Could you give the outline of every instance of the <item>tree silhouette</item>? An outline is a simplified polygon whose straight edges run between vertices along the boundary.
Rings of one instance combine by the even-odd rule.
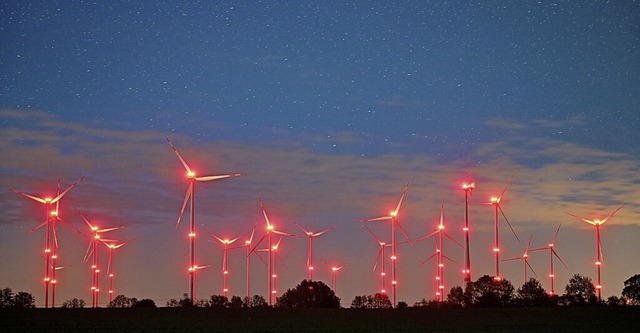
[[[514,293],[514,287],[507,279],[495,279],[489,275],[485,275],[472,282],[468,283],[465,290],[465,303],[483,307],[503,306],[510,305],[512,301]]]
[[[1,290],[0,291],[0,308],[4,308],[13,307],[14,301],[14,295],[11,288],[5,288]]]
[[[622,291],[622,295],[628,300],[630,304],[635,305],[640,305],[640,274],[637,274],[624,281],[624,287]]]
[[[32,294],[25,292],[21,291],[14,295],[13,300],[13,307],[20,308],[35,308],[35,300]]]
[[[461,286],[455,286],[450,289],[449,295],[448,293],[447,298],[447,304],[453,306],[458,306],[458,307],[462,306],[466,304],[464,291]]]
[[[517,297],[516,299],[518,304],[526,306],[540,306],[545,305],[549,303],[549,298],[540,281],[534,278],[530,278],[529,281],[525,282],[517,291]]]
[[[156,308],[157,306],[155,302],[151,299],[142,299],[140,300],[135,302],[132,306],[134,308]]]
[[[351,304],[351,308],[356,309],[388,309],[392,308],[391,302],[387,294],[376,293],[374,296],[368,295],[363,295],[355,297]]]
[[[112,308],[131,308],[137,301],[137,299],[133,298],[129,298],[124,295],[117,295],[107,306],[107,307]]]
[[[292,289],[288,289],[282,296],[278,298],[276,306],[288,308],[340,308],[340,299],[335,294],[333,290],[321,281],[310,281],[305,279],[298,285]]]
[[[578,274],[574,274],[570,279],[568,283],[565,288],[565,293],[562,297],[565,302],[569,305],[582,305],[593,304],[597,303],[596,289],[590,277],[585,276]]]
[[[62,308],[83,308],[86,306],[86,302],[82,299],[74,298],[66,301],[62,304]]]

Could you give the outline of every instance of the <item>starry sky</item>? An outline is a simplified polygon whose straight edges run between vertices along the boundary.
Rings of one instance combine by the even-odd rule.
[[[477,182],[471,201],[472,278],[492,273],[493,210],[483,204],[510,184],[501,205],[522,242],[518,243],[501,220],[502,259],[521,255],[531,235],[533,247],[546,246],[561,223],[556,249],[569,268],[556,265],[556,291],[561,293],[570,276],[577,273],[595,278],[595,232],[590,226],[563,213],[601,219],[622,204],[628,204],[603,226],[603,296],[620,295],[624,280],[639,272],[640,200],[640,4],[636,1],[547,2],[527,1],[367,1],[345,2],[319,1],[113,1],[101,3],[86,1],[7,1],[0,4],[0,210],[0,286],[32,292],[42,306],[43,231],[25,233],[44,220],[45,210],[35,202],[10,192],[10,188],[40,196],[55,194],[58,178],[65,188],[83,175],[87,178],[62,199],[60,215],[75,227],[87,229],[73,209],[81,210],[100,226],[128,226],[110,235],[119,239],[135,239],[116,254],[116,294],[153,299],[160,305],[188,291],[186,224],[174,227],[188,185],[183,168],[164,138],[168,136],[198,175],[242,172],[247,175],[197,186],[197,263],[214,267],[198,273],[198,296],[221,294],[221,252],[203,230],[230,237],[247,233],[257,220],[259,236],[264,228],[258,199],[262,199],[274,225],[300,235],[290,219],[314,231],[340,225],[314,241],[315,277],[331,284],[330,271],[319,261],[349,265],[338,274],[338,295],[346,307],[356,295],[375,293],[380,281],[372,269],[379,246],[358,220],[387,214],[397,203],[406,183],[410,184],[398,219],[413,240],[435,229],[444,197],[447,232],[462,243],[464,180]],[[398,299],[409,303],[434,298],[435,261],[420,264],[435,251],[432,240],[399,247]],[[89,300],[90,271],[82,261],[87,241],[64,227],[60,233],[60,263],[68,267],[59,271],[58,302],[75,297]],[[306,239],[284,239],[278,285],[280,294],[305,279]],[[462,250],[453,243],[445,243],[444,253],[456,261],[445,266],[445,287],[461,285]],[[230,253],[230,294],[245,295],[244,251]],[[529,260],[543,286],[548,289],[548,255],[535,252]],[[253,294],[266,295],[266,268],[256,259],[252,274]],[[517,287],[522,284],[522,264],[504,261],[500,270]],[[389,224],[369,224],[376,234],[390,242]]]

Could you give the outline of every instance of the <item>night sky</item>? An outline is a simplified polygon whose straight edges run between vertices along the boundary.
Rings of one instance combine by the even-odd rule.
[[[397,203],[407,181],[410,185],[398,219],[414,240],[435,229],[444,197],[447,232],[462,244],[464,181],[476,181],[471,208],[472,279],[493,272],[493,209],[480,204],[502,191],[513,176],[501,205],[522,242],[518,243],[501,220],[502,259],[521,255],[531,234],[533,247],[546,246],[562,223],[556,249],[569,268],[556,264],[556,292],[561,293],[574,272],[595,278],[595,231],[588,225],[562,213],[601,219],[623,203],[628,204],[603,226],[603,296],[620,295],[624,280],[640,272],[640,222],[640,5],[637,1],[545,2],[523,1],[435,2],[227,1],[113,1],[98,4],[87,1],[10,1],[0,4],[0,234],[0,286],[34,293],[37,305],[43,305],[43,230],[24,234],[45,219],[42,205],[9,191],[10,187],[37,196],[54,195],[59,177],[64,188],[82,176],[87,178],[62,199],[60,215],[77,228],[87,229],[73,209],[78,208],[103,227],[126,225],[109,237],[135,240],[115,253],[116,294],[153,299],[160,305],[187,292],[187,223],[174,227],[188,185],[183,168],[164,137],[169,137],[186,160],[201,175],[243,172],[247,176],[199,184],[196,191],[197,263],[214,266],[198,274],[198,297],[222,294],[221,250],[208,240],[204,229],[231,237],[246,233],[257,220],[259,236],[264,230],[259,203],[260,197],[277,228],[300,234],[290,219],[315,231],[340,225],[314,241],[315,278],[331,284],[330,270],[319,261],[349,265],[338,274],[338,295],[346,307],[356,295],[376,293],[380,281],[372,269],[379,246],[358,220],[387,214]],[[412,303],[434,298],[435,261],[420,264],[435,251],[432,240],[400,247],[398,299]],[[74,297],[90,300],[90,265],[81,263],[88,240],[61,226],[59,263],[68,267],[58,272],[58,303]],[[306,238],[283,240],[278,294],[306,279]],[[462,249],[446,242],[444,252],[455,261],[445,267],[445,288],[462,284]],[[230,294],[245,295],[244,250],[231,253]],[[547,253],[532,253],[530,261],[544,287],[549,289]],[[254,258],[252,294],[266,295],[266,267]],[[505,261],[500,268],[516,288],[522,284],[522,264]],[[369,224],[376,234],[390,241],[389,224]]]

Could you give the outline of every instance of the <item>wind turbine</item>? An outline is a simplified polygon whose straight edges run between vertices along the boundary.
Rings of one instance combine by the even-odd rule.
[[[281,260],[280,261],[284,266],[284,264],[278,252],[279,246],[280,245],[283,238],[282,236],[281,236],[276,244],[271,248],[271,252],[273,255],[273,261],[272,263],[273,265],[272,280],[273,278],[271,294],[270,296],[274,298],[272,302],[275,302],[277,298],[277,279],[278,275],[277,270],[277,260]]]
[[[473,182],[471,183],[465,183],[462,185],[462,189],[465,193],[465,204],[464,225],[463,229],[464,237],[464,260],[462,274],[463,272],[463,280],[465,287],[472,281],[470,267],[471,269],[470,256],[469,225],[469,204],[470,198],[475,187],[475,183]]]
[[[109,280],[109,288],[108,292],[109,296],[109,303],[110,305],[113,299],[113,280],[114,276],[113,267],[113,255],[114,251],[131,242],[131,240],[122,242],[117,240],[112,240],[100,239],[101,242],[107,247],[109,251],[109,255],[107,273]]]
[[[273,304],[272,299],[273,299],[272,295],[276,293],[274,283],[275,277],[274,262],[275,260],[274,255],[272,239],[272,234],[275,234],[283,236],[295,236],[295,235],[282,231],[276,230],[274,225],[270,221],[267,213],[261,200],[260,199],[260,204],[266,226],[266,231],[265,233],[256,244],[250,253],[255,252],[256,248],[260,245],[265,238],[267,239],[267,246],[268,258],[267,262],[268,270],[268,303],[270,306]]]
[[[495,273],[494,280],[501,280],[500,271],[500,262],[499,255],[500,251],[499,242],[499,213],[503,216],[508,225],[516,239],[520,244],[520,241],[508,219],[505,214],[500,204],[505,192],[513,179],[513,176],[505,187],[500,196],[490,198],[490,202],[485,204],[494,205],[494,246],[493,250],[495,257]]]
[[[322,261],[331,269],[332,275],[332,289],[337,296],[337,272],[349,265],[350,264],[344,264],[339,266],[333,265],[329,265],[326,261]]]
[[[245,240],[244,244],[230,249],[242,248],[242,247],[246,248],[246,286],[247,302],[249,302],[251,298],[250,287],[250,281],[251,273],[250,275],[251,261],[251,257],[252,244],[257,224],[257,220],[252,229],[249,239]],[[266,263],[262,257],[256,252],[260,260],[266,265]]]
[[[195,304],[195,272],[197,271],[195,261],[195,239],[196,235],[195,222],[195,188],[196,182],[203,182],[240,176],[244,174],[237,173],[212,176],[205,176],[197,177],[195,171],[192,170],[179,153],[177,149],[167,137],[168,142],[187,172],[187,178],[190,183],[185,196],[181,210],[176,223],[176,228],[178,227],[185,210],[187,203],[190,198],[190,221],[188,239],[189,237],[189,267],[188,271],[189,275],[189,286],[190,298],[193,304]]]
[[[90,239],[83,261],[83,263],[87,263],[89,258],[92,257],[92,263],[91,267],[92,273],[92,284],[91,288],[92,294],[92,307],[94,308],[99,306],[99,275],[100,271],[99,262],[99,242],[101,242],[101,234],[112,231],[125,228],[123,226],[102,229],[92,223],[88,217],[83,213],[77,210],[76,212],[78,213],[88,226],[91,232]]]
[[[522,256],[520,257],[516,257],[505,259],[502,260],[505,261],[522,260],[523,262],[524,279],[524,283],[528,282],[527,277],[527,273],[528,267],[537,277],[537,275],[532,267],[528,261],[529,254],[527,253],[530,251],[530,247],[532,240],[533,235],[531,235],[524,252]]]
[[[546,247],[542,247],[530,250],[531,252],[536,251],[545,250],[549,250],[550,258],[550,271],[549,276],[550,280],[550,284],[551,290],[550,288],[549,295],[551,296],[555,295],[554,284],[555,275],[554,270],[554,256],[562,263],[565,268],[569,268],[567,266],[557,253],[554,248],[561,225],[560,223],[552,240]]]
[[[387,294],[386,285],[386,281],[385,258],[385,248],[391,246],[391,244],[388,244],[376,236],[369,228],[365,226],[369,232],[377,242],[380,247],[373,268],[374,273],[380,261],[381,266],[381,270],[380,275],[381,279],[381,283],[380,294]]]
[[[223,257],[222,271],[223,275],[223,295],[228,298],[228,277],[229,273],[228,266],[228,250],[236,248],[230,248],[228,247],[239,239],[244,236],[244,234],[232,239],[219,237],[207,230],[206,231],[219,242],[222,247]]]
[[[457,262],[443,254],[444,250],[443,248],[444,240],[443,236],[448,238],[459,246],[463,247],[445,231],[444,216],[444,198],[442,199],[440,220],[436,230],[429,234],[417,240],[418,242],[431,237],[435,237],[436,245],[436,252],[426,259],[423,263],[425,263],[434,257],[437,257],[437,269],[436,282],[437,284],[436,297],[439,302],[443,302],[445,293],[444,278],[444,258],[454,262]]]
[[[582,221],[595,226],[596,230],[596,246],[597,258],[595,264],[597,268],[597,283],[596,288],[598,295],[598,300],[601,300],[601,292],[602,288],[601,279],[601,266],[603,258],[602,257],[601,241],[600,230],[600,226],[606,222],[615,214],[627,204],[625,203],[619,207],[606,217],[603,219],[597,219],[589,220],[566,212],[564,213],[575,218]]]
[[[396,248],[396,226],[398,227],[410,243],[414,244],[413,243],[410,238],[404,230],[401,225],[397,220],[397,216],[399,212],[402,203],[406,194],[409,184],[407,183],[395,210],[391,211],[388,216],[383,216],[375,218],[362,220],[359,222],[390,221],[391,221],[391,233],[392,241],[391,245],[392,251],[391,257],[392,267],[392,282],[391,280],[392,287],[393,307],[397,306],[396,305],[396,301],[397,297],[396,292],[397,287],[396,268],[397,255]]]
[[[324,230],[318,232],[314,232],[308,229],[303,228],[302,226],[295,222],[296,221],[291,220],[293,224],[297,226],[308,238],[308,251],[307,264],[307,269],[309,276],[309,281],[313,281],[313,272],[314,268],[313,263],[313,239],[327,232],[337,228],[337,225]]]
[[[45,290],[45,308],[48,308],[49,302],[49,286],[51,279],[51,242],[50,237],[51,239],[52,220],[56,219],[54,216],[54,211],[57,215],[57,205],[55,212],[53,209],[53,205],[58,203],[67,193],[81,181],[85,178],[81,177],[60,194],[58,187],[58,195],[52,198],[48,196],[43,198],[18,191],[14,189],[9,189],[13,192],[45,205],[46,207],[46,217],[45,221],[28,232],[30,233],[42,227],[46,227],[45,234],[45,246],[44,250],[45,256],[45,274],[44,278]]]

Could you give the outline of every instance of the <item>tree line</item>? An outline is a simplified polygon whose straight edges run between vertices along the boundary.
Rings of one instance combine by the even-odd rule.
[[[549,295],[537,279],[531,278],[517,289],[507,279],[495,279],[489,275],[485,275],[466,285],[464,289],[458,285],[451,288],[445,302],[423,299],[413,304],[414,307],[493,307],[516,306],[566,306],[607,305],[611,306],[640,305],[640,274],[636,274],[625,281],[621,296],[611,296],[605,300],[599,300],[596,296],[596,288],[590,277],[576,274],[570,278],[563,295]],[[288,290],[278,298],[274,307],[281,308],[340,308],[340,300],[332,289],[321,281],[303,280],[300,284]],[[238,308],[265,308],[269,307],[264,297],[255,294],[252,298],[233,296],[229,299],[222,295],[213,295],[208,299],[199,300],[195,304],[187,297],[167,301],[165,307]],[[35,308],[35,299],[32,294],[22,291],[14,294],[10,288],[0,289],[0,308]],[[393,307],[387,294],[376,293],[375,295],[358,295],[352,300],[350,308],[359,309],[388,309]],[[106,306],[110,308],[156,308],[154,300],[130,298],[119,294]],[[62,303],[62,308],[84,308],[86,304],[85,300],[74,298]],[[405,308],[409,306],[406,302],[400,300],[396,308]]]

